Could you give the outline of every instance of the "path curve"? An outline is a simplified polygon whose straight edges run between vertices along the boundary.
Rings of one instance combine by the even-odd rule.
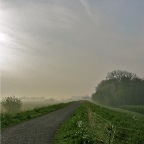
[[[1,139],[1,143],[4,144],[50,144],[55,133],[60,126],[63,121],[65,120],[80,106],[81,102],[75,102],[63,108],[50,113],[39,117],[17,125],[10,128],[8,128],[2,131]]]

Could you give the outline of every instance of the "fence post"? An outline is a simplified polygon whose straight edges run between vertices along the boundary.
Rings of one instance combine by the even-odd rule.
[[[110,128],[109,133],[109,144],[111,143],[111,139],[112,131]]]
[[[110,125],[108,132],[109,130],[109,144],[111,144],[111,140],[113,128],[113,125]]]

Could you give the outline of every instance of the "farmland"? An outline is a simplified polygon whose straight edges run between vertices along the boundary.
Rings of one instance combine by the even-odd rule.
[[[56,100],[56,102],[52,102],[41,100],[42,101],[34,100],[26,100],[22,101],[22,108],[21,109],[22,111],[31,110],[35,108],[46,106],[51,105],[58,103]],[[0,105],[0,110],[1,112],[5,112],[5,109],[1,106]]]
[[[127,105],[126,106],[122,106],[119,108],[124,109],[129,111],[136,112],[142,114],[144,114],[144,106],[139,106],[129,105],[131,106]]]
[[[133,113],[130,113],[122,111],[118,111],[113,109],[109,109],[89,102],[84,102],[78,110],[65,122],[64,123],[58,131],[54,138],[53,143],[54,144],[67,144],[67,143],[71,144],[75,143],[98,144],[102,143],[109,144],[123,144],[121,143],[130,144],[142,144],[144,140],[144,116],[139,117]]]
[[[60,128],[57,130],[55,135],[53,139],[53,144],[109,144],[143,144],[144,139],[143,134],[144,136],[144,116],[141,111],[142,108],[143,110],[143,106],[122,106],[117,108],[99,105],[95,103],[93,103],[86,101],[82,101],[81,106],[71,115],[72,116],[65,121],[64,121]],[[26,121],[40,116],[64,107],[68,105],[70,103],[64,103],[46,106],[44,106],[44,103],[39,103],[39,107],[36,108],[35,105],[31,105],[31,103],[26,103],[28,104],[24,107],[29,110],[24,110],[20,112],[11,114],[1,114],[2,126],[3,129],[17,124]],[[127,108],[133,108],[133,110],[129,109]],[[35,107],[32,109],[30,108]],[[137,111],[135,110],[138,109]]]

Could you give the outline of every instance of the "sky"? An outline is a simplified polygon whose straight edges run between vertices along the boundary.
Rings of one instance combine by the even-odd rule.
[[[1,96],[4,97],[12,95],[19,97],[27,96],[25,97],[43,97],[59,99],[68,98],[72,96],[85,96],[87,93],[90,97],[98,83],[106,77],[107,73],[118,69],[130,72],[135,73],[142,78],[144,77],[144,0],[135,1],[137,0],[1,0],[0,7],[0,35],[1,73]]]

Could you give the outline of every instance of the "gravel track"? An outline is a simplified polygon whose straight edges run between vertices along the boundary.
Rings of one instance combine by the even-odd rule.
[[[71,116],[72,113],[80,106],[81,102],[75,102],[63,108],[50,113],[39,117],[22,123],[12,127],[6,129],[2,131],[1,138],[1,144],[51,144],[53,137],[55,133],[62,123],[64,121]]]

